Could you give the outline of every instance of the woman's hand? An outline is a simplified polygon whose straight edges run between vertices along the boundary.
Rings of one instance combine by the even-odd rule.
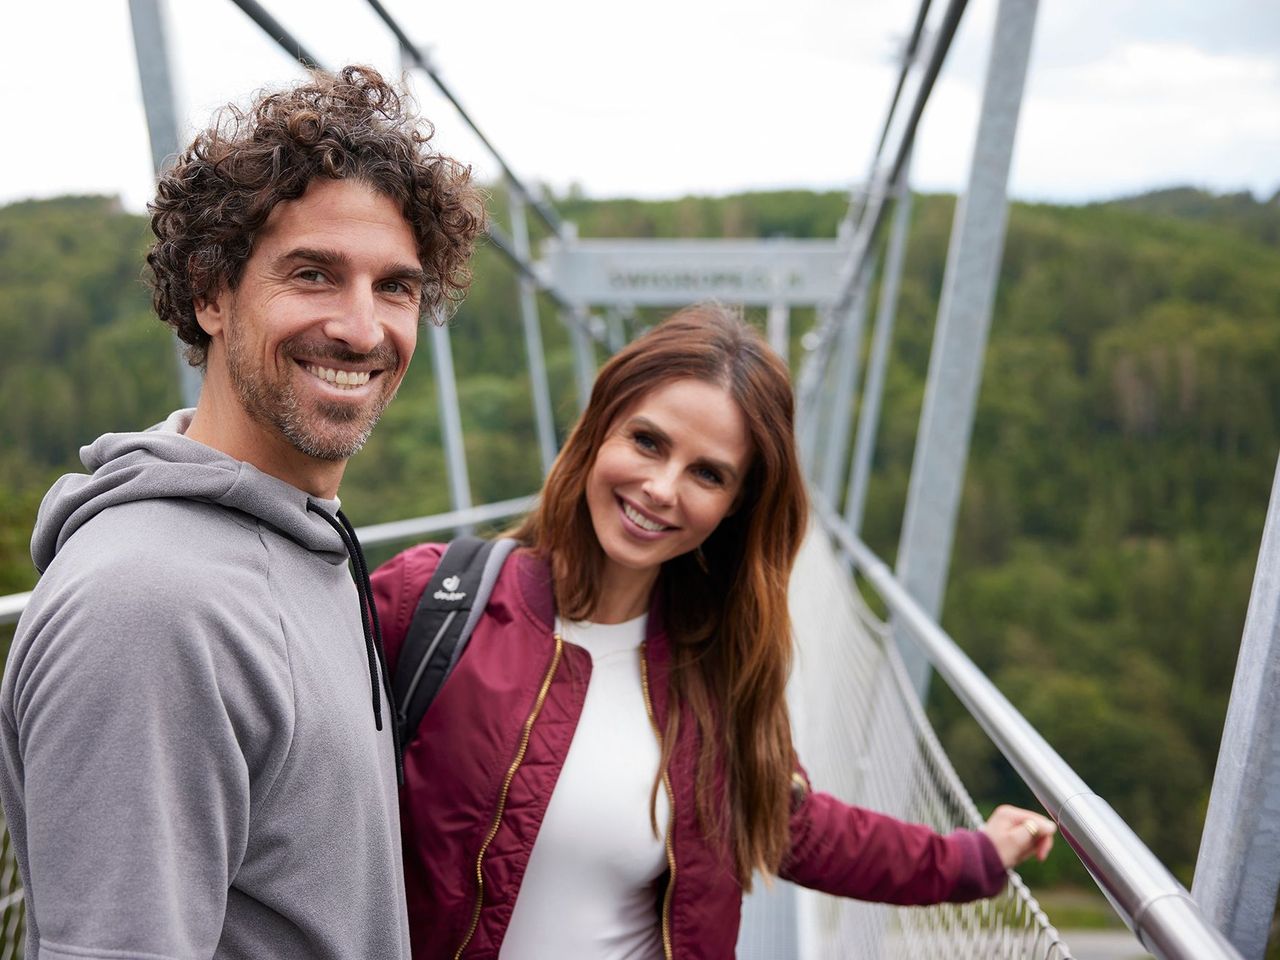
[[[1053,821],[1038,813],[1008,805],[999,805],[981,829],[992,841],[1005,867],[1013,868],[1034,854],[1039,861],[1044,861],[1052,847],[1056,826]]]

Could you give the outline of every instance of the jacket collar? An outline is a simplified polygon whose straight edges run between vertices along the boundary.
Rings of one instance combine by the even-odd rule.
[[[516,566],[516,578],[523,606],[536,625],[549,632],[553,631],[556,615],[552,575],[549,562],[541,555],[529,549],[521,548],[512,556]],[[661,617],[662,586],[661,577],[653,592],[646,627],[646,642],[650,650],[661,647],[663,661],[669,659],[666,634]]]

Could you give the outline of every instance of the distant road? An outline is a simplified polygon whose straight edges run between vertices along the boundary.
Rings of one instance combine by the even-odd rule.
[[[1152,956],[1145,951],[1132,933],[1127,930],[1061,930],[1062,939],[1070,946],[1074,960],[1147,960]]]

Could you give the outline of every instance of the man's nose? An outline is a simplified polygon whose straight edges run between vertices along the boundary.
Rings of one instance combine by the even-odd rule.
[[[325,325],[324,332],[329,339],[342,342],[354,353],[369,353],[383,341],[384,332],[378,316],[376,297],[372,290],[352,287],[341,299],[333,316]]]

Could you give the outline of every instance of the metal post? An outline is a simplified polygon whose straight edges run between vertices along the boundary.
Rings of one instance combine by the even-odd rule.
[[[595,375],[595,357],[590,335],[587,329],[588,317],[584,310],[574,313],[566,313],[563,319],[569,330],[574,354],[575,368],[575,378],[577,383],[580,412],[587,408]]]
[[[464,510],[472,506],[472,502],[460,414],[460,409],[448,325],[432,322],[428,326],[432,351],[433,366],[437,388],[442,436],[450,487],[451,505],[454,511]]]
[[[807,396],[798,396],[796,413],[799,453],[802,467],[806,476],[813,478],[817,452],[821,447],[824,430],[824,413],[828,391],[829,369],[831,356],[829,352],[822,356],[807,358],[806,362],[813,361],[814,387]],[[823,312],[832,308],[822,307],[819,314],[820,318]]]
[[[1263,958],[1280,886],[1280,468],[1278,464],[1265,526],[1191,892],[1208,919],[1250,960]]]
[[[769,344],[785,363],[789,363],[789,305],[783,301],[776,301],[769,306],[766,323],[766,332]]]
[[[136,56],[153,163],[153,170],[157,177],[171,164],[179,151],[177,113],[170,69],[163,11],[160,0],[130,0],[129,5]],[[185,406],[195,406],[200,395],[202,375],[186,361],[183,344],[175,337],[174,342],[181,395]]]
[[[859,369],[870,282],[876,270],[875,257],[872,253],[872,262],[859,274],[858,287],[850,304],[837,346],[835,377],[832,394],[831,422],[825,440],[819,485],[825,498],[838,510],[838,491],[846,461],[852,416],[853,399],[858,389]]]
[[[844,517],[855,536],[860,536],[872,458],[875,445],[898,294],[909,228],[911,201],[908,167],[904,167],[903,175],[896,189],[895,209],[882,280],[865,385],[862,396],[844,512]]]
[[[896,574],[928,614],[937,618],[941,611],[957,514],[1007,220],[1007,180],[1037,9],[1037,0],[999,0],[967,192],[957,205],[908,494]],[[928,686],[929,664],[913,643],[898,631],[903,657],[915,687],[922,695]]]
[[[557,450],[544,351],[537,308],[535,286],[528,277],[521,275],[519,282],[520,307],[530,378],[530,385],[534,408],[538,444],[543,474],[549,472]],[[513,245],[518,256],[526,261],[530,258],[525,195],[516,184],[508,182]]]
[[[615,353],[622,349],[627,343],[625,327],[621,313],[616,309],[612,309],[607,312],[606,319],[606,343],[609,350]]]

